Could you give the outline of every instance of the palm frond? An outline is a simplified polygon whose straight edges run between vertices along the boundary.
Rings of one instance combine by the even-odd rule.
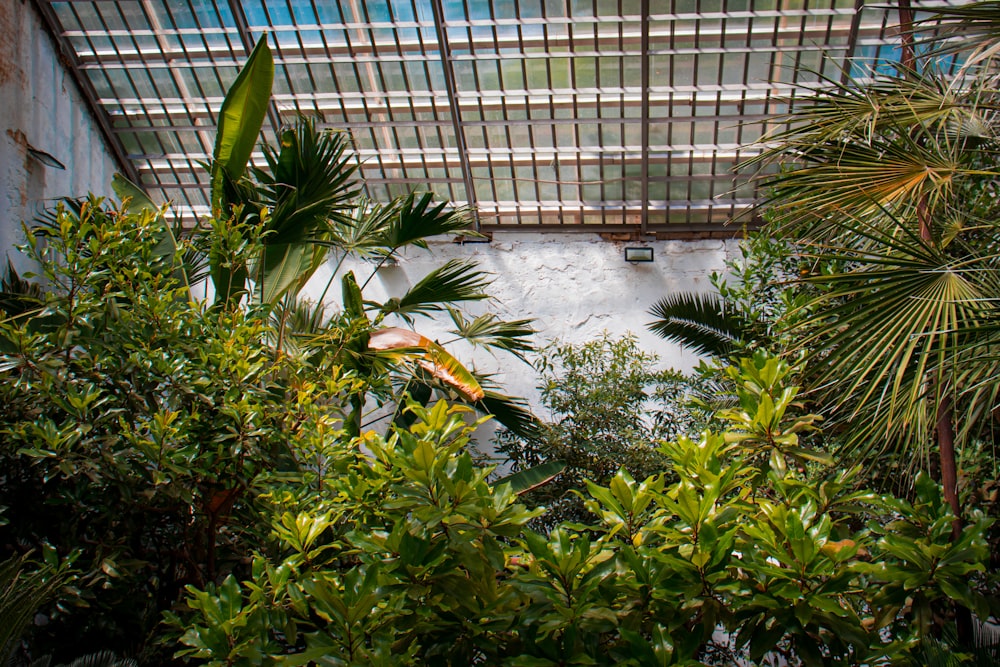
[[[896,447],[926,448],[940,400],[958,390],[954,375],[967,355],[963,350],[983,317],[982,300],[990,292],[990,274],[979,261],[957,262],[922,241],[910,239],[910,253],[901,251],[902,242],[884,252],[850,253],[842,256],[861,260],[854,270],[820,278],[829,288],[808,306],[817,312],[800,323],[803,331],[813,331],[801,341],[817,368],[816,386],[831,388],[825,393],[827,402],[842,413],[845,420],[872,424],[864,429],[855,429],[849,440],[849,448],[868,454]]]
[[[359,166],[350,151],[347,136],[341,132],[317,130],[314,119],[300,117],[293,128],[284,129],[280,137],[280,147],[264,146],[264,155],[268,165],[268,170],[254,168],[254,174],[260,186],[261,201],[271,210],[267,226],[271,233],[265,241],[275,244],[298,242],[308,238],[331,218],[353,207],[355,199],[361,190],[355,176]]]
[[[405,317],[417,314],[425,315],[429,313],[442,310],[446,305],[458,302],[482,300],[488,298],[488,294],[484,291],[490,281],[485,273],[478,269],[474,263],[453,259],[434,270],[407,291],[402,297],[390,299],[381,309],[384,314],[396,313]]]
[[[55,596],[56,592],[66,581],[69,576],[68,570],[63,569],[53,570],[47,566],[35,571],[28,571],[28,554],[21,557],[13,557],[0,563],[0,662],[5,664],[23,634],[29,626],[39,608]]]
[[[727,312],[722,301],[717,295],[706,293],[679,292],[660,299],[650,308],[649,313],[659,319],[647,324],[648,328],[662,338],[675,342],[699,354],[721,357],[727,357],[741,344],[746,334],[746,323],[735,315]]]
[[[22,278],[8,257],[6,270],[0,281],[0,312],[9,317],[17,317],[39,309],[44,301],[45,296],[41,286]]]
[[[369,256],[384,251],[383,239],[391,214],[385,207],[362,196],[345,215],[332,219],[327,238],[319,241],[347,252],[363,256]]]
[[[511,353],[526,361],[524,354],[537,350],[528,338],[536,333],[531,319],[524,319],[505,321],[490,312],[469,320],[459,311],[453,308],[448,308],[449,313],[456,329],[450,331],[475,346],[500,349]]]
[[[530,411],[527,403],[524,399],[512,397],[491,389],[486,389],[483,396],[476,404],[477,409],[486,414],[492,415],[494,419],[519,438],[530,441],[537,441],[543,436],[543,426],[536,416]]]
[[[894,76],[880,76],[870,83],[825,81],[824,89],[796,100],[795,112],[781,118],[787,128],[766,138],[760,154],[739,167],[758,171],[756,179],[767,192],[757,206],[786,229],[796,229],[816,240],[836,232],[840,218],[880,217],[886,211],[897,219],[916,219],[918,208],[932,214],[923,218],[938,220],[967,184],[999,176],[992,156],[998,142],[991,107],[985,103],[985,92],[976,88],[959,92],[953,89],[947,75],[931,70],[920,73],[904,72]]]
[[[935,8],[933,15],[917,24],[917,31],[922,34],[919,44],[930,48],[929,55],[938,57],[964,53],[968,54],[968,62],[975,64],[995,55],[1000,39],[1000,3],[993,1],[982,1],[969,3],[958,7],[945,7]]]
[[[382,244],[390,248],[397,249],[407,245],[415,245],[426,248],[426,241],[429,237],[468,231],[469,222],[463,210],[449,210],[447,201],[432,205],[434,193],[411,193],[404,197],[399,198],[381,208],[380,215],[388,222],[382,234]]]
[[[100,652],[88,654],[77,658],[68,664],[56,666],[59,667],[138,667],[137,661],[130,658],[121,658],[112,651],[102,651]]]
[[[298,291],[325,259],[327,246],[314,242],[327,234],[330,218],[343,217],[360,190],[354,178],[357,166],[348,150],[347,140],[341,133],[318,131],[310,118],[300,118],[294,128],[282,131],[280,148],[264,146],[268,170],[255,168],[260,204],[269,209],[261,265],[254,268],[253,273],[261,283],[258,293],[262,302],[273,303],[288,290]]]

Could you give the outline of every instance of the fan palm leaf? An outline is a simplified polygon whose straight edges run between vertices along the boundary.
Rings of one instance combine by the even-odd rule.
[[[391,299],[382,306],[381,311],[384,316],[393,313],[406,317],[417,314],[424,315],[444,309],[445,305],[459,302],[483,300],[489,297],[484,290],[489,284],[489,278],[472,263],[453,259],[429,273],[401,297]]]
[[[748,325],[739,317],[726,311],[725,306],[718,294],[679,292],[660,299],[651,308],[649,313],[658,319],[646,325],[649,329],[661,337],[686,347],[698,354],[720,357],[727,357],[743,343]]]
[[[382,242],[385,228],[392,213],[384,213],[385,207],[365,197],[359,197],[351,210],[345,215],[332,219],[327,238],[317,241],[348,253],[352,253],[361,256],[368,256],[385,252],[385,247]]]
[[[28,571],[28,555],[8,559],[0,563],[0,661],[6,664],[24,633],[31,624],[38,609],[55,596],[57,591],[69,578],[69,571],[63,568],[56,570],[46,567],[33,573]]]
[[[916,236],[893,238],[853,224],[854,233],[882,243],[882,251],[823,252],[823,258],[849,262],[853,270],[813,279],[824,283],[826,290],[806,307],[816,312],[799,326],[810,333],[800,342],[820,370],[814,381],[834,410],[846,410],[845,419],[872,423],[870,428],[856,429],[849,439],[849,447],[862,455],[891,448],[926,448],[941,402],[968,387],[968,380],[956,381],[972,358],[968,347],[982,335],[979,326],[986,314],[983,301],[995,292],[996,259],[971,255],[956,259]]]
[[[457,309],[449,308],[448,311],[456,328],[450,331],[472,345],[503,350],[513,354],[526,361],[525,354],[535,351],[535,346],[527,339],[535,333],[531,319],[503,320],[493,313],[486,313],[473,319],[468,319]]]
[[[931,47],[931,54],[937,57],[958,54],[965,54],[967,64],[976,64],[995,56],[1000,42],[1000,3],[993,1],[979,1],[956,7],[945,7],[935,8],[934,14],[917,25],[917,29],[923,33],[920,44]]]
[[[494,419],[519,438],[530,441],[537,441],[542,437],[544,426],[530,410],[525,400],[506,395],[492,389],[486,388],[483,396],[476,404],[476,408],[485,414],[492,415]]]
[[[889,221],[925,219],[939,221],[948,218],[944,214],[968,185],[998,176],[992,157],[997,138],[992,113],[982,90],[956,91],[950,87],[950,80],[938,71],[928,71],[918,76],[911,73],[880,77],[870,84],[851,79],[814,95],[784,121],[791,127],[768,137],[761,153],[741,166],[758,170],[758,179],[768,191],[758,205],[785,229],[798,228],[796,232],[814,239],[837,240],[840,219],[885,219]],[[768,173],[778,164],[786,165],[792,163],[778,174]]]

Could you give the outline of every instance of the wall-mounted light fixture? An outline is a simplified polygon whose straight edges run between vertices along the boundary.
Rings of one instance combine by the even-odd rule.
[[[624,250],[625,261],[632,263],[643,262],[653,262],[654,260],[653,247],[626,247]]]

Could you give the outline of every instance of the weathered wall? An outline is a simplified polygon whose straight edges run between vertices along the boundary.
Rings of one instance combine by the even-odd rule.
[[[412,248],[395,267],[380,269],[364,291],[367,298],[383,301],[387,296],[399,296],[431,270],[452,258],[474,259],[482,269],[495,275],[490,292],[496,300],[487,306],[506,319],[535,318],[538,344],[557,339],[578,343],[594,339],[606,330],[615,336],[631,332],[638,336],[642,348],[659,354],[663,366],[689,370],[698,358],[651,334],[645,326],[652,319],[647,311],[656,300],[671,292],[710,290],[710,272],[724,270],[724,261],[737,250],[735,243],[718,240],[690,241],[656,241],[645,244],[612,242],[591,234],[533,234],[509,232],[495,233],[490,243],[460,245],[448,242],[432,243],[429,251]],[[464,361],[473,358],[477,369],[493,371],[509,393],[535,398],[537,377],[534,370],[506,354],[494,359],[490,354],[457,346],[457,356]],[[623,259],[625,245],[648,245],[654,248],[654,263],[628,264]],[[414,328],[443,342],[453,338],[440,323],[418,318]],[[310,286],[309,293],[315,300],[328,282],[332,265],[320,270]],[[360,262],[348,266],[362,283],[371,275],[374,266]],[[329,288],[333,299],[340,299],[339,280]],[[474,313],[482,310],[480,304],[473,304]]]
[[[0,0],[0,98],[0,263],[5,255],[17,256],[11,248],[22,240],[20,222],[32,219],[54,199],[65,196],[82,196],[88,192],[107,193],[116,165],[93,118],[71,76],[60,63],[52,40],[32,3],[24,0]],[[45,165],[28,153],[29,146],[49,154],[66,166],[64,171]]]

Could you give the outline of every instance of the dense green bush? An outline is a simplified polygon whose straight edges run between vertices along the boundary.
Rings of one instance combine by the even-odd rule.
[[[697,407],[693,402],[721,390],[710,374],[686,376],[675,371],[658,369],[657,355],[641,350],[634,335],[615,338],[606,333],[600,338],[581,344],[553,343],[539,351],[535,365],[540,371],[539,385],[541,401],[547,413],[538,438],[522,438],[501,428],[496,437],[496,448],[517,471],[551,461],[562,461],[567,467],[555,481],[535,490],[525,498],[530,503],[549,507],[542,523],[551,526],[563,519],[583,520],[586,516],[581,501],[573,492],[585,489],[585,480],[606,484],[623,466],[634,478],[642,479],[665,470],[666,461],[656,448],[658,440],[696,433],[706,425],[713,409]]]
[[[265,309],[212,310],[188,298],[186,289],[154,254],[162,224],[151,214],[128,215],[93,200],[84,203],[79,214],[63,208],[49,233],[31,238],[27,254],[38,263],[47,291],[29,314],[0,323],[0,343],[3,347],[0,409],[3,524],[0,539],[5,552],[50,546],[65,557],[78,551],[80,598],[69,603],[91,607],[47,626],[68,646],[100,646],[133,651],[142,646],[186,583],[205,584],[238,564],[255,529],[253,507],[262,475],[291,465],[313,429],[294,406],[298,393],[327,406],[330,418],[337,416],[352,383],[329,368],[311,367],[274,353],[264,342],[272,332]]]
[[[985,615],[985,602],[968,586],[988,555],[982,532],[990,522],[977,513],[956,542],[949,536],[952,517],[937,485],[922,477],[913,504],[855,488],[856,470],[808,474],[785,455],[802,429],[804,417],[773,407],[795,390],[787,386],[788,367],[760,354],[733,375],[748,389],[741,408],[729,414],[733,430],[677,440],[661,448],[676,481],[657,474],[639,482],[622,469],[604,486],[589,482],[583,498],[591,519],[586,530],[560,525],[545,536],[524,527],[539,512],[526,510],[506,484],[492,488],[464,450],[470,427],[442,402],[429,410],[416,407],[413,428],[366,439],[370,455],[344,445],[324,484],[293,484],[270,493],[271,542],[258,550],[250,576],[203,588],[189,587],[188,611],[172,618],[185,654],[211,665],[332,664],[678,665],[754,663],[779,656],[790,665],[904,664],[930,628],[942,600],[954,600]]]
[[[406,405],[399,381],[430,398],[435,390],[471,403],[468,388],[478,388],[475,378],[439,346],[413,332],[374,325],[367,311],[381,305],[363,301],[357,282],[345,280],[345,309],[313,327],[299,330],[283,313],[288,303],[263,303],[250,299],[211,303],[194,300],[187,281],[201,256],[230,256],[234,262],[251,266],[263,247],[258,225],[235,222],[197,230],[192,238],[173,238],[156,209],[130,210],[128,202],[116,208],[96,198],[59,208],[49,222],[30,233],[25,251],[36,265],[44,290],[11,276],[5,300],[0,335],[0,553],[13,555],[32,550],[75,562],[74,587],[46,612],[50,622],[33,630],[34,655],[60,647],[56,662],[105,648],[155,663],[163,660],[161,613],[175,604],[186,585],[205,586],[249,567],[250,553],[268,540],[270,493],[290,478],[322,486],[339,459],[329,448],[361,445],[350,436],[359,433],[366,402],[393,407]],[[439,294],[429,278],[420,297],[405,296],[408,306],[430,307]]]

